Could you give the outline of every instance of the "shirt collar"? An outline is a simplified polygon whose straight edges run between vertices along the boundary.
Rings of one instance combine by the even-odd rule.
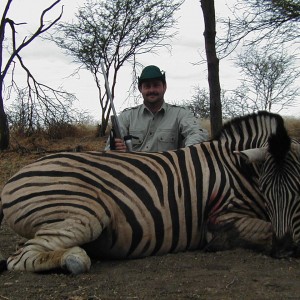
[[[161,107],[158,111],[157,113],[165,113],[165,112],[167,109],[167,105],[165,101],[164,101]],[[145,105],[143,102],[142,106],[143,112],[148,112],[152,114],[153,114]]]

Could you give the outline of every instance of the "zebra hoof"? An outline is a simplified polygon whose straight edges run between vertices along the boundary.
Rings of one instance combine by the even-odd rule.
[[[2,255],[0,252],[0,273],[7,270],[7,264],[6,259]]]
[[[7,265],[6,260],[2,259],[4,260],[0,259],[0,273],[7,270]]]
[[[62,268],[74,275],[78,275],[79,274],[88,272],[90,270],[91,262],[90,258],[89,257],[84,250],[79,247],[74,247],[66,252],[63,256],[62,259]]]

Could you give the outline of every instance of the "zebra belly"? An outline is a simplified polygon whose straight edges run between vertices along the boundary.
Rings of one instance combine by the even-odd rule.
[[[83,247],[92,258],[105,258],[112,259],[135,258],[139,258],[154,255],[161,255],[172,252],[174,253],[189,250],[193,250],[201,248],[206,244],[203,232],[199,231],[190,240],[191,233],[184,232],[179,236],[175,237],[172,232],[171,228],[161,228],[161,232],[159,234],[155,234],[155,232],[151,232],[151,228],[143,227],[143,233],[139,236],[127,223],[121,223],[117,225],[116,224],[117,230],[112,230],[111,227],[105,229],[97,239],[87,244],[83,245]]]

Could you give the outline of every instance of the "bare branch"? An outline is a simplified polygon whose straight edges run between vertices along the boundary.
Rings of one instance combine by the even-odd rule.
[[[15,22],[9,19],[6,19],[4,25],[5,27],[5,23],[9,23],[11,27],[13,40],[13,50],[2,72],[1,73],[1,77],[5,77],[9,69],[12,62],[15,58],[21,51],[23,49],[30,44],[33,40],[56,24],[60,19],[63,13],[63,7],[59,16],[47,26],[44,28],[45,24],[44,23],[44,17],[46,13],[47,12],[62,0],[58,0],[42,12],[41,20],[40,25],[36,31],[29,38],[25,37],[22,43],[17,47],[16,45],[16,41],[15,37],[16,33],[15,26]]]
[[[227,35],[224,37],[219,37],[218,46],[219,51],[224,57],[233,52],[240,43],[247,46],[263,43],[276,44],[280,45],[291,42],[294,43],[299,43],[300,31],[300,8],[299,1],[281,0],[237,0],[237,2],[234,9],[231,9],[231,19],[220,19],[219,22],[225,28],[227,28]]]

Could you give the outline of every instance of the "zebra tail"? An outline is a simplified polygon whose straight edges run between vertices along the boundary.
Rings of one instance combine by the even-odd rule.
[[[0,251],[0,273],[6,270],[7,270],[7,265],[6,260]],[[0,226],[4,217],[2,206],[1,197],[0,198]]]

